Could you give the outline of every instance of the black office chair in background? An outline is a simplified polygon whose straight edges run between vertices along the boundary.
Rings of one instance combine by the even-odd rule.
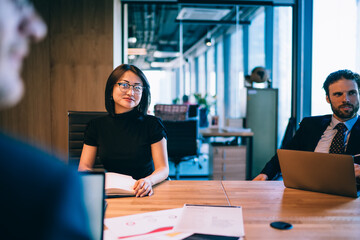
[[[162,119],[168,134],[167,146],[169,161],[173,162],[175,166],[175,179],[179,179],[180,175],[180,164],[182,161],[193,160],[197,160],[200,152],[199,149],[200,144],[199,137],[198,105],[169,104],[157,104],[155,107],[155,116],[159,117]],[[199,166],[201,168],[200,163]]]
[[[173,121],[163,121],[168,134],[167,145],[168,154],[169,160],[173,162],[175,166],[175,179],[179,180],[180,174],[179,166],[181,162],[197,158],[199,156],[198,139],[198,121],[196,118],[195,120]]]
[[[191,119],[199,118],[199,105],[197,104],[190,104],[192,105],[188,105],[188,118]]]
[[[98,112],[76,111],[68,111],[68,156],[69,164],[77,166],[79,165],[80,158],[83,146],[84,132],[89,121],[93,119],[98,117],[107,115],[107,112]],[[103,167],[99,158],[98,153],[95,162],[94,169],[102,169]]]

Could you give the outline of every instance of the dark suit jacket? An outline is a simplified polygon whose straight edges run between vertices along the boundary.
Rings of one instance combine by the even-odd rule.
[[[81,239],[90,239],[89,225],[83,201],[82,189],[80,180],[76,171],[68,168],[65,164],[46,153],[19,141],[0,133],[0,217],[1,239],[36,239],[40,240]]]
[[[299,150],[304,151],[314,151],[322,135],[330,123],[331,121],[332,115],[327,115],[323,116],[309,117],[303,119],[298,130],[296,131],[295,135],[290,142],[283,147],[283,149]],[[350,137],[348,143],[345,154],[353,155],[360,154],[360,118],[358,118],[351,131]],[[261,172],[267,175],[271,180],[275,177],[281,172],[279,164],[277,153],[265,166]],[[354,161],[359,164],[360,160],[357,156]]]

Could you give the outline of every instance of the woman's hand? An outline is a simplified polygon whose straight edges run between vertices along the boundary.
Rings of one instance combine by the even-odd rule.
[[[135,197],[143,197],[147,195],[149,196],[153,195],[153,191],[152,186],[157,184],[163,181],[168,177],[169,171],[167,153],[166,139],[164,138],[158,142],[152,144],[151,147],[153,161],[155,170],[152,174],[135,182],[133,189],[135,190]]]
[[[136,197],[143,197],[147,195],[149,196],[153,195],[153,193],[152,184],[150,180],[146,178],[142,178],[142,179],[137,180],[134,185],[133,190],[134,188]]]
[[[264,181],[268,180],[268,176],[265,174],[259,174],[259,175],[255,177],[252,181]]]
[[[360,178],[360,165],[358,164],[354,164],[355,176],[356,177]]]

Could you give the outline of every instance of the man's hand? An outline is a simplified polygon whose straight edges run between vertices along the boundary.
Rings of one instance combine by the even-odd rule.
[[[269,177],[265,174],[260,174],[254,178],[253,181],[266,181],[268,178]]]
[[[360,165],[358,164],[354,164],[355,176],[356,177],[358,177],[359,179],[360,175]]]
[[[136,197],[143,197],[147,195],[151,196],[153,193],[152,184],[150,180],[146,178],[142,178],[135,182],[133,189],[135,190],[135,193]]]

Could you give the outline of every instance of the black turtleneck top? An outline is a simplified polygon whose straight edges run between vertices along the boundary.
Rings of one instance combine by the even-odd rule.
[[[150,115],[140,115],[138,111],[135,109],[129,112],[121,114],[117,114],[113,117],[109,115],[91,120],[85,130],[84,143],[88,145],[98,147],[99,155],[103,165],[107,171],[130,175],[135,179],[143,178],[151,174],[154,170],[151,152],[151,144],[158,142],[163,138],[167,138],[166,131],[160,118]]]

